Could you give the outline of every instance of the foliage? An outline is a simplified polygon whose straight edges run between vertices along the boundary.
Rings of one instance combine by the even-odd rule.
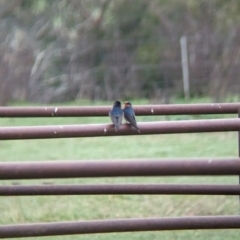
[[[166,91],[172,96],[182,94],[182,85],[181,56],[179,42],[180,36],[188,35],[188,46],[191,89],[192,96],[201,95],[214,97],[217,102],[230,94],[237,94],[240,86],[235,77],[239,75],[238,61],[240,53],[237,49],[240,41],[238,35],[239,29],[240,4],[238,0],[198,0],[135,0],[131,1],[123,0],[114,1],[110,0],[50,0],[1,0],[0,5],[0,46],[1,62],[0,73],[1,77],[0,104],[5,104],[12,100],[26,100],[38,102],[47,102],[66,101],[83,97],[93,100],[104,99],[111,100],[121,97],[127,97],[131,94],[136,97],[150,96],[159,100],[167,96]],[[54,87],[50,87],[53,77],[55,82]]]

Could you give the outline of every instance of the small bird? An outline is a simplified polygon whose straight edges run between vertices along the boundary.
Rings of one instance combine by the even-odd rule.
[[[131,103],[127,101],[127,102],[124,103],[124,109],[123,107],[124,116],[125,120],[130,123],[130,125],[136,129],[140,134],[140,131],[138,127],[136,122],[134,110],[133,111],[132,105]]]
[[[122,123],[123,114],[123,110],[121,108],[121,102],[119,101],[115,101],[113,105],[113,107],[109,113],[109,115],[115,127],[115,131],[119,131],[118,130],[120,127]]]

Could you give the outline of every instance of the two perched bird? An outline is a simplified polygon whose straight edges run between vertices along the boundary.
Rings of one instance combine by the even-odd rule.
[[[125,108],[121,109],[121,102],[119,101],[115,101],[112,109],[109,113],[109,115],[115,127],[115,131],[118,131],[122,123],[122,118],[124,117],[125,120],[140,133],[140,131],[138,127],[136,122],[135,115],[134,111],[130,102],[128,102],[128,101],[124,103],[124,107]]]

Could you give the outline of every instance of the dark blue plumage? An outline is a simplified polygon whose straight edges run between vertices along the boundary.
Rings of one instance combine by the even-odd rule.
[[[122,123],[123,111],[121,108],[121,102],[119,101],[115,101],[113,105],[113,107],[111,111],[110,110],[109,115],[115,127],[115,131],[119,131],[118,130],[120,127]]]
[[[136,129],[140,134],[140,131],[138,127],[136,122],[134,110],[133,111],[132,104],[130,102],[126,102],[125,101],[123,110],[124,114],[124,117],[126,121],[130,123],[130,125]]]

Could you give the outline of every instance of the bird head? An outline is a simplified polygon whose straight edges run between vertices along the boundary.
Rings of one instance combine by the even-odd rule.
[[[121,109],[121,102],[119,101],[115,101],[113,106],[116,107],[120,107]]]
[[[132,106],[130,102],[129,101],[125,101],[127,102],[124,102],[124,108],[131,107]]]

